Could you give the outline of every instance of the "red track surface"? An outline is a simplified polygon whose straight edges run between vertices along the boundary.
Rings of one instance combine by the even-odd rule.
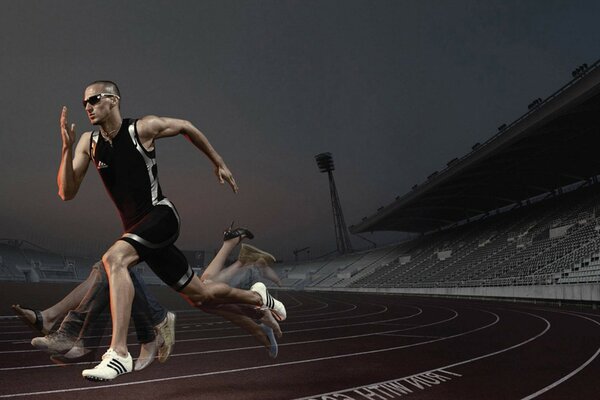
[[[92,383],[81,378],[81,371],[90,364],[58,367],[51,363],[46,354],[33,350],[29,343],[32,333],[15,318],[0,320],[0,398],[65,399],[294,399],[462,399],[595,399],[600,397],[600,315],[595,312],[529,304],[357,294],[282,292],[274,294],[286,303],[289,318],[281,324],[285,334],[280,341],[279,358],[271,360],[265,351],[242,331],[225,321],[192,309],[177,311],[177,342],[173,356],[166,364],[155,363],[146,370],[122,376],[109,383]],[[139,346],[131,345],[130,350],[134,357],[139,351]]]

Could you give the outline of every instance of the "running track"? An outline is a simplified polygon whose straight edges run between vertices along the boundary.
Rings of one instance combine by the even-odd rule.
[[[164,364],[155,363],[146,370],[126,375],[108,383],[92,383],[81,378],[81,371],[91,364],[59,367],[50,362],[46,354],[33,350],[29,343],[33,333],[15,318],[0,318],[0,399],[183,399],[406,399],[600,399],[600,313],[591,310],[502,302],[358,294],[287,292],[273,293],[286,303],[289,318],[281,324],[284,331],[277,360],[268,359],[266,351],[236,327],[216,317],[177,305],[177,342],[173,356]],[[139,346],[131,345],[130,350],[134,357],[139,353]]]

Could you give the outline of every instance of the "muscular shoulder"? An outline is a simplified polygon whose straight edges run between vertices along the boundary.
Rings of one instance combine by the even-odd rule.
[[[178,119],[167,117],[161,117],[153,115],[148,115],[141,118],[137,121],[137,130],[140,137],[154,139],[162,137],[172,136],[180,132],[184,128],[185,121]]]
[[[136,127],[139,135],[144,136],[155,136],[162,128],[163,122],[162,124],[161,117],[154,115],[148,115],[138,119],[136,123]]]

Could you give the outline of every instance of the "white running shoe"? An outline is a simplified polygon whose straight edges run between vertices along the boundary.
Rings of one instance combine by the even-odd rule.
[[[261,282],[257,282],[249,289],[260,295],[262,300],[263,306],[269,309],[273,314],[275,318],[279,321],[284,321],[287,316],[285,306],[281,302],[274,298],[269,294],[265,285]]]
[[[102,362],[94,367],[93,369],[87,369],[82,371],[82,376],[87,379],[93,381],[104,381],[111,380],[122,374],[133,372],[133,361],[131,355],[128,353],[126,357],[121,357],[110,347],[102,357]]]

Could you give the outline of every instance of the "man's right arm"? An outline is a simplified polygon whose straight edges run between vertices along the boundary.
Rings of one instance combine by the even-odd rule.
[[[62,147],[61,160],[57,177],[58,193],[62,200],[66,201],[73,199],[76,195],[87,170],[90,161],[89,146],[91,133],[87,132],[83,134],[74,151],[73,148],[75,137],[75,125],[68,126],[67,117],[67,110],[64,106],[61,114],[60,123],[62,142]]]

